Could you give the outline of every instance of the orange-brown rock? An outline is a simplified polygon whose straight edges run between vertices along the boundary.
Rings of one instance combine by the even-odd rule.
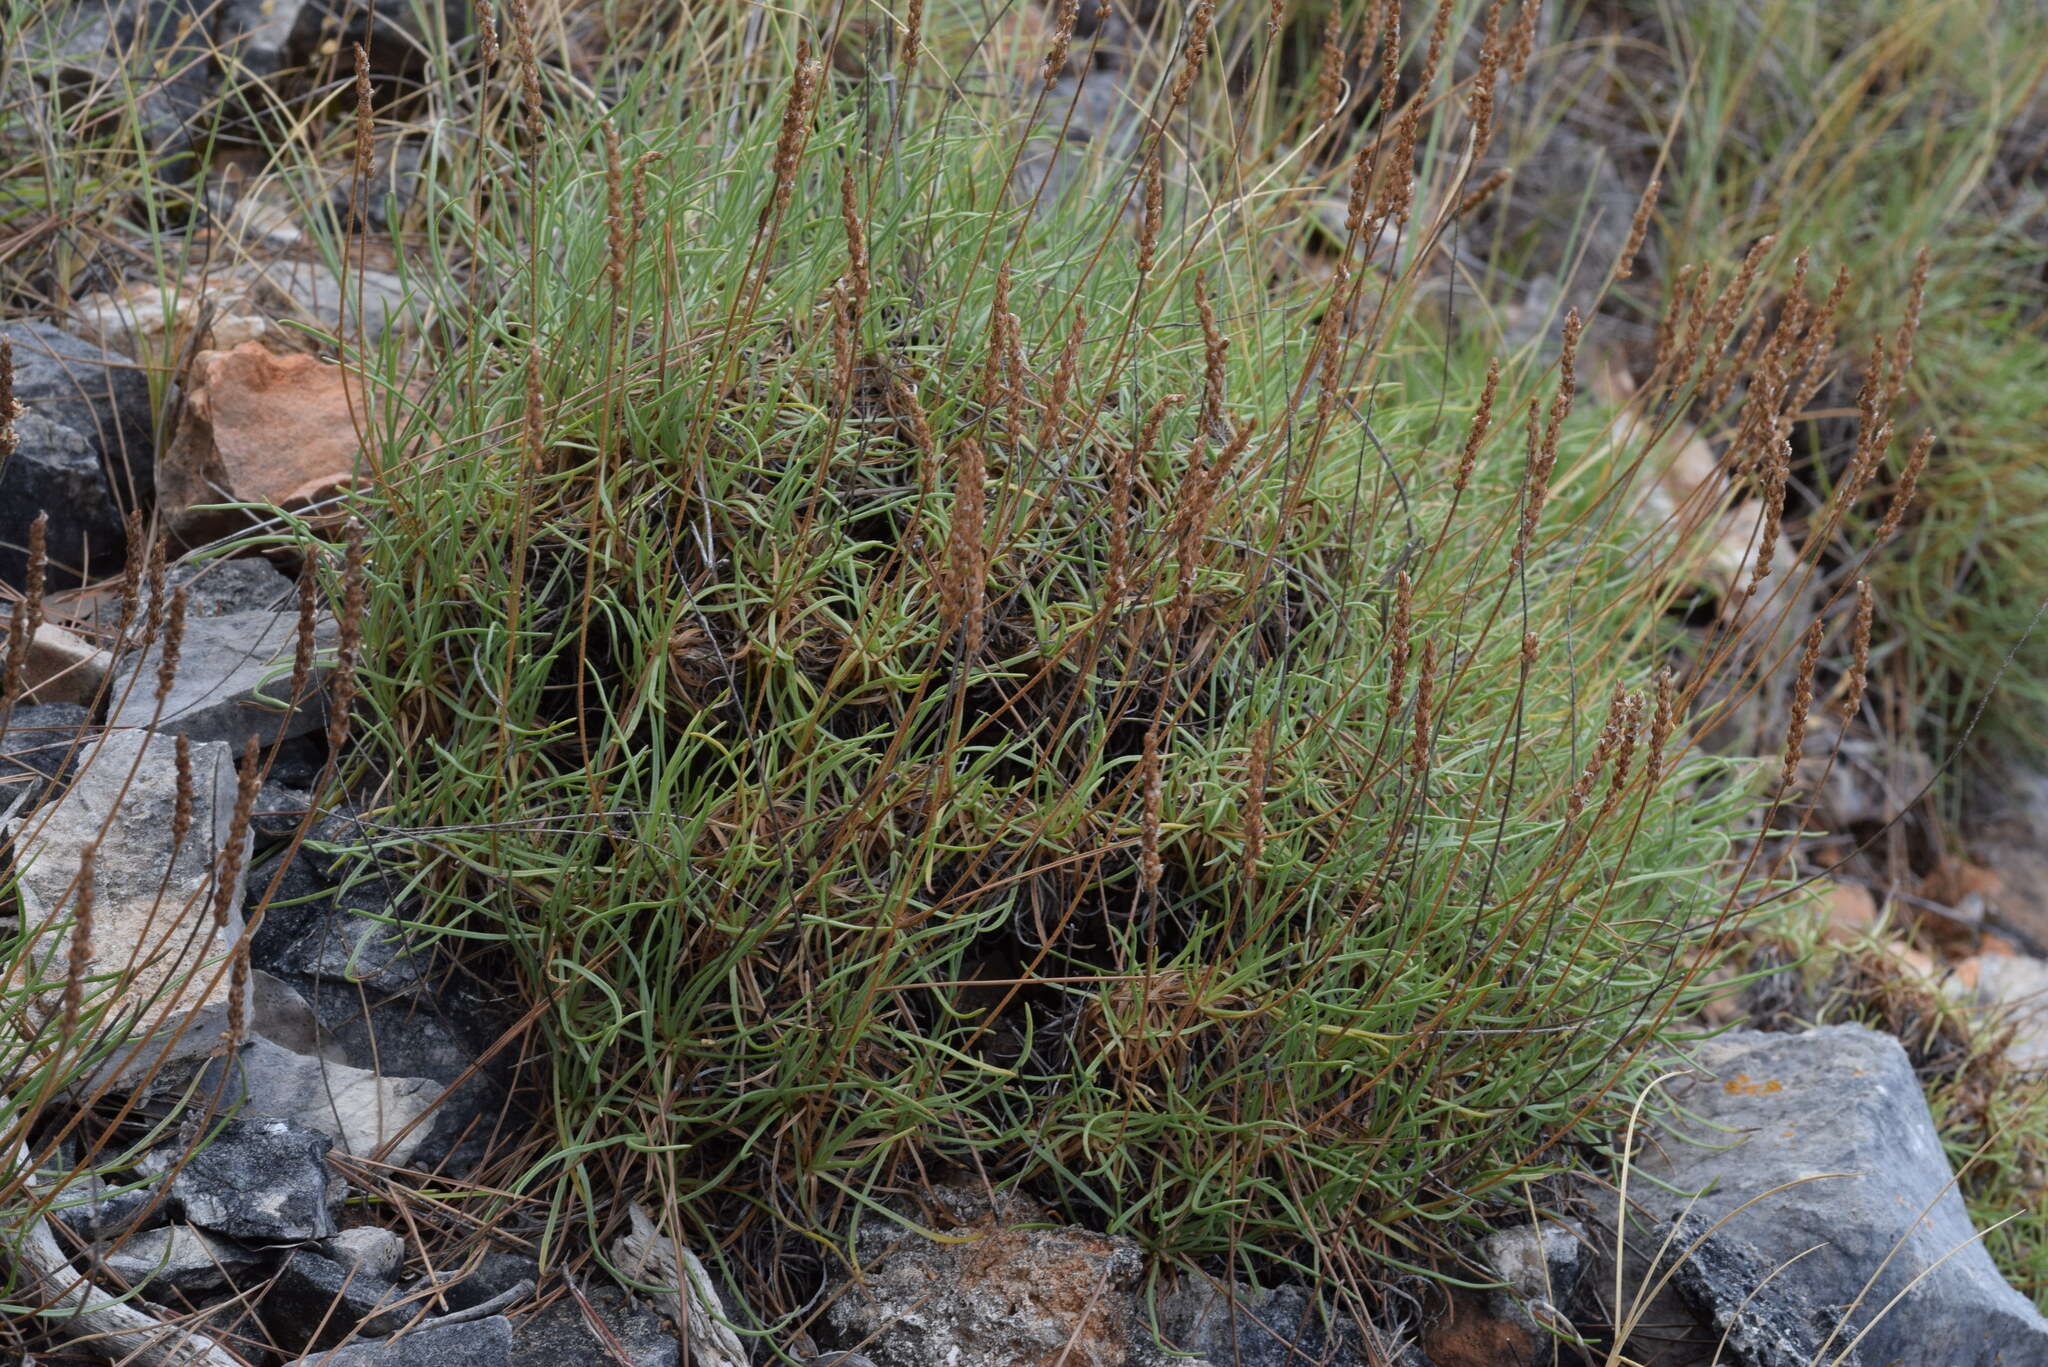
[[[182,418],[170,449],[158,460],[156,478],[159,511],[173,536],[190,545],[247,525],[247,515],[208,506],[235,502],[300,509],[346,488],[355,475],[361,448],[359,434],[370,420],[363,384],[342,367],[305,355],[275,355],[252,341],[226,351],[202,352],[195,358],[188,381]]]

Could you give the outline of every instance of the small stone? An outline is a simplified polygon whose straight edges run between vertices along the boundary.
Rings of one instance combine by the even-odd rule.
[[[111,664],[107,652],[64,628],[46,622],[38,625],[30,641],[25,660],[23,701],[30,704],[90,704],[98,692]]]
[[[338,1232],[335,1215],[346,1186],[327,1166],[326,1158],[334,1143],[329,1137],[281,1119],[237,1118],[226,1121],[183,1161],[169,1188],[190,1223],[237,1239],[261,1243],[299,1243],[331,1237]]]
[[[530,1257],[504,1250],[493,1249],[485,1251],[475,1265],[441,1289],[442,1297],[451,1310],[469,1309],[489,1301],[522,1283],[537,1284],[540,1277],[539,1263]]]
[[[310,733],[324,724],[326,711],[323,688],[339,632],[330,618],[320,617],[315,630],[316,663],[303,698],[290,700],[289,689],[297,646],[297,614],[253,611],[186,621],[173,686],[159,706],[156,681],[162,648],[160,641],[122,661],[110,727],[148,727],[167,736],[182,734],[195,741],[225,743],[236,755],[250,736],[265,745]]]
[[[1510,1289],[1494,1298],[1493,1313],[1504,1318],[1519,1319],[1531,1330],[1540,1329],[1539,1318],[1553,1322],[1570,1319],[1569,1309],[1577,1293],[1584,1268],[1587,1246],[1584,1230],[1575,1224],[1546,1221],[1540,1225],[1523,1224],[1497,1232],[1481,1242],[1481,1256]]]
[[[219,1238],[187,1225],[170,1225],[130,1235],[101,1255],[100,1263],[126,1286],[159,1295],[166,1289],[193,1293],[218,1288],[263,1265],[263,1257],[228,1239]]]
[[[367,987],[383,998],[412,994],[423,987],[433,965],[432,948],[404,926],[395,881],[375,872],[360,850],[329,854],[304,843],[294,856],[269,903],[252,946],[252,962],[278,975]],[[321,842],[345,832],[345,823],[328,820],[309,836]],[[273,862],[257,874],[252,886],[267,889],[276,870]]]
[[[1952,988],[1976,1009],[1985,1030],[1995,1032],[2010,1029],[2013,1035],[2004,1052],[2007,1063],[2024,1072],[2048,1071],[2048,961],[2012,954],[1983,953],[1954,964]]]
[[[377,1280],[391,1281],[396,1278],[405,1257],[405,1242],[396,1232],[379,1226],[365,1225],[344,1230],[320,1246],[326,1255],[345,1269],[351,1269],[361,1276]]]
[[[1355,1328],[1336,1319],[1328,1307],[1300,1287],[1257,1288],[1241,1284],[1226,1288],[1203,1276],[1178,1277],[1159,1297],[1155,1308],[1158,1327],[1167,1344],[1220,1367],[1310,1367],[1327,1362],[1354,1363],[1368,1360]]]
[[[422,1327],[385,1340],[356,1343],[296,1360],[305,1367],[509,1367],[513,1335],[511,1321],[502,1315],[465,1323]]]
[[[173,589],[185,589],[187,618],[213,618],[245,612],[295,612],[297,585],[269,561],[258,556],[182,563],[170,570],[167,579]]]

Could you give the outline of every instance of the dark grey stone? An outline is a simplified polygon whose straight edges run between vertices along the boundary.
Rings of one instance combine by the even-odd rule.
[[[234,1118],[214,1128],[171,1179],[170,1191],[189,1223],[211,1231],[254,1243],[298,1243],[331,1237],[339,1231],[335,1215],[346,1186],[326,1163],[334,1141],[328,1136],[282,1120]]]
[[[398,924],[409,909],[400,899],[398,881],[379,872],[363,849],[330,851],[314,847],[352,834],[346,820],[323,819],[293,856],[264,914],[251,947],[254,965],[284,977],[361,985],[380,997],[411,994],[422,987],[433,963],[432,950]],[[274,861],[259,868],[250,882],[259,897],[277,873]]]
[[[592,1330],[574,1297],[563,1297],[539,1313],[522,1321],[515,1333],[511,1357],[514,1367],[620,1367],[618,1355]],[[678,1367],[682,1347],[675,1332],[661,1315],[651,1310],[629,1308],[621,1294],[608,1288],[594,1291],[588,1297],[630,1367]]]
[[[1789,1300],[1829,1314],[1847,1314],[1850,1339],[1875,1320],[1860,1350],[1868,1363],[1939,1362],[1948,1367],[1988,1367],[2048,1361],[2048,1321],[1999,1274],[1973,1228],[1908,1057],[1895,1039],[1857,1026],[1831,1026],[1793,1035],[1732,1031],[1693,1049],[1702,1075],[1671,1088],[1684,1113],[1643,1157],[1629,1195],[1658,1220],[1685,1214],[1688,1193],[1704,1192],[1692,1210],[1710,1224],[1727,1216],[1726,1238],[1751,1245]]]
[[[1669,1230],[1674,1283],[1683,1299],[1711,1330],[1718,1344],[1725,1343],[1725,1360],[1737,1367],[1808,1367],[1824,1361],[1836,1367],[1857,1367],[1861,1359],[1853,1353],[1842,1357],[1851,1335],[1838,1333],[1830,1316],[1788,1294],[1780,1281],[1770,1278],[1771,1267],[1752,1248],[1734,1240],[1708,1234],[1709,1223],[1695,1215],[1673,1222]]]
[[[296,612],[297,585],[267,560],[257,556],[179,564],[168,572],[167,579],[171,587],[186,589],[188,619],[217,617],[252,611]]]
[[[266,781],[259,789],[251,822],[259,847],[268,849],[288,839],[298,828],[314,801],[313,794],[307,790],[288,787],[273,781]]]
[[[295,1249],[281,1266],[262,1302],[262,1316],[279,1347],[297,1353],[338,1346],[361,1331],[375,1334],[378,1327],[365,1324],[397,1306],[403,1295],[394,1284],[344,1265],[309,1249]]]
[[[373,77],[410,79],[424,69],[427,52],[440,50],[440,40],[432,26],[436,17],[445,28],[449,44],[463,39],[470,32],[470,9],[467,0],[442,0],[439,16],[434,16],[432,0],[314,0],[299,7],[286,45],[285,58],[288,65],[315,68],[333,60],[329,53],[349,54],[353,44],[363,44],[369,55]]]
[[[451,1310],[469,1309],[489,1301],[522,1283],[538,1284],[541,1270],[537,1261],[527,1256],[504,1250],[493,1249],[485,1252],[478,1260],[476,1266],[441,1288],[442,1298]]]
[[[493,1316],[473,1322],[425,1327],[388,1339],[357,1343],[296,1360],[305,1367],[509,1367],[513,1336],[512,1324],[505,1316]]]
[[[29,527],[39,513],[48,511],[48,581],[52,587],[73,587],[82,581],[82,574],[104,575],[119,569],[126,554],[123,509],[145,505],[154,490],[153,417],[147,380],[133,362],[40,322],[0,322],[0,339],[12,345],[16,399],[27,412],[15,425],[19,449],[0,466],[0,579],[19,585],[26,571]]]
[[[92,736],[80,734],[90,723],[86,708],[70,702],[0,709],[0,816],[20,799],[22,812],[37,803],[53,784],[61,782],[76,765],[77,758],[89,748]]]

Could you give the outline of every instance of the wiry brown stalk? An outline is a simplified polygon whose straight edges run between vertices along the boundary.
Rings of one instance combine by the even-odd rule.
[[[1086,314],[1078,304],[1074,310],[1072,323],[1056,364],[1040,427],[1039,438],[1040,445],[1050,445],[1059,437],[1064,425],[1065,411],[1077,378],[1079,354],[1086,330]]]
[[[1416,677],[1416,691],[1410,754],[1411,770],[1418,781],[1426,774],[1433,740],[1433,722],[1438,663],[1436,644],[1433,639],[1425,639],[1422,645]]]
[[[1467,489],[1476,467],[1477,456],[1489,432],[1501,374],[1501,363],[1497,356],[1490,360],[1481,395],[1457,463],[1452,485],[1454,495],[1461,494]]]
[[[1646,238],[1650,220],[1661,186],[1661,178],[1653,176],[1646,186],[1631,222],[1628,235],[1618,261],[1615,274],[1617,279],[1630,279]]]
[[[1476,186],[1461,199],[1455,215],[1460,218],[1468,217],[1480,207],[1503,185],[1512,177],[1511,168],[1501,167],[1491,172]]]
[[[1163,807],[1163,768],[1159,745],[1159,729],[1156,723],[1147,727],[1143,737],[1138,778],[1141,796],[1140,834],[1141,839],[1140,868],[1142,890],[1149,895],[1155,893],[1163,878],[1164,868],[1161,846]]]

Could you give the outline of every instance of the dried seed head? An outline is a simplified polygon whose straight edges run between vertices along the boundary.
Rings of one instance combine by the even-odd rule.
[[[1163,769],[1157,724],[1147,727],[1142,742],[1139,778],[1141,793],[1141,846],[1140,867],[1142,888],[1146,894],[1155,893],[1161,882],[1164,870],[1161,846],[1163,807]]]
[[[358,183],[367,183],[372,171],[374,139],[371,86],[367,53],[363,45],[357,42],[353,47],[354,71],[354,148],[353,171]]]
[[[1817,616],[1806,631],[1804,645],[1796,672],[1787,726],[1780,785],[1787,790],[1794,786],[1803,754],[1803,745],[1813,700],[1814,676],[1825,631],[1825,621]]]
[[[242,867],[247,850],[255,803],[263,776],[258,739],[252,734],[246,738],[241,755],[237,783],[237,792],[228,827],[226,841],[215,872],[215,893],[212,910],[216,930],[224,930],[228,925],[241,884]]]
[[[185,734],[179,734],[175,739],[175,775],[172,844],[174,851],[182,848],[192,826],[194,788],[190,740]]]
[[[1456,215],[1461,218],[1469,216],[1479,208],[1502,186],[1512,177],[1511,168],[1501,167],[1490,173],[1460,201]]]
[[[909,0],[906,6],[902,45],[901,65],[906,82],[914,75],[921,53],[925,0]]]
[[[785,102],[781,126],[771,165],[774,189],[770,204],[763,214],[763,224],[785,212],[793,194],[795,181],[809,136],[815,101],[823,68],[822,62],[811,58],[808,42],[799,41],[796,66]]]
[[[1061,433],[1066,405],[1071,396],[1078,368],[1078,354],[1085,335],[1086,314],[1077,304],[1072,323],[1055,367],[1052,385],[1047,399],[1039,436],[1040,445],[1050,445]]]
[[[1202,427],[1214,440],[1225,440],[1228,430],[1225,417],[1226,354],[1230,342],[1221,331],[1203,278],[1198,275],[1195,282],[1195,292],[1204,341],[1204,392]]]
[[[969,437],[962,442],[948,541],[949,573],[945,593],[949,625],[962,633],[963,653],[970,661],[980,654],[985,627],[987,566],[985,543],[985,505],[986,459],[980,443]]]
[[[481,64],[486,77],[497,64],[500,56],[499,38],[494,6],[487,2],[477,6],[477,18],[479,34]]]
[[[1519,571],[1524,565],[1547,494],[1549,470],[1543,459],[1539,400],[1533,395],[1528,399],[1525,416],[1526,471],[1524,482],[1522,511],[1510,563],[1513,570]]]
[[[4,462],[14,455],[18,447],[18,436],[15,429],[16,420],[26,412],[15,399],[15,371],[12,342],[0,339],[0,462]]]
[[[1247,765],[1244,857],[1247,873],[1256,873],[1264,852],[1266,832],[1263,817],[1270,780],[1271,745],[1273,736],[1272,722],[1266,720],[1253,730]]]
[[[187,591],[182,585],[173,593],[164,626],[163,639],[158,672],[156,699],[160,705],[168,696],[176,678],[187,612]]]
[[[1416,690],[1410,758],[1412,772],[1418,781],[1427,773],[1432,742],[1437,668],[1437,653],[1434,641],[1425,639],[1422,645],[1416,681]]]
[[[841,184],[841,205],[843,226],[846,237],[849,262],[848,278],[855,315],[864,316],[871,288],[870,267],[863,223],[859,215],[851,163],[843,169]]]
[[[1141,276],[1149,274],[1156,264],[1156,249],[1163,223],[1163,176],[1161,150],[1155,140],[1154,150],[1142,166],[1143,195],[1137,255],[1137,269]]]
[[[4,685],[0,683],[0,697],[10,700],[23,696],[27,656],[44,621],[48,514],[43,511],[30,523],[25,582],[21,601],[10,615]]]
[[[298,615],[296,627],[294,661],[289,694],[295,705],[306,698],[315,665],[317,614],[317,594],[311,556],[302,568],[298,582]]]
[[[540,80],[540,67],[529,0],[508,0],[513,23],[514,55],[520,81],[523,129],[529,145],[529,155],[537,160],[541,151],[545,132],[543,101]]]
[[[1857,603],[1853,628],[1851,664],[1846,677],[1846,686],[1840,702],[1840,711],[1845,720],[1852,720],[1859,712],[1867,687],[1869,657],[1874,609],[1873,595],[1868,581],[1860,578],[1856,584]]]
[[[1926,464],[1934,437],[1930,429],[1924,430],[1909,454],[1891,503],[1876,534],[1875,540],[1881,544],[1896,533],[1915,494],[1918,480]]]
[[[1772,443],[1763,461],[1764,491],[1764,512],[1749,579],[1744,594],[1753,595],[1770,574],[1781,529],[1790,472],[1791,451],[1789,441],[1779,440]]]
[[[1315,118],[1317,124],[1327,124],[1334,118],[1342,103],[1344,83],[1344,56],[1341,46],[1343,6],[1332,6],[1326,17],[1319,48]]]
[[[1490,360],[1481,396],[1460,455],[1453,482],[1453,495],[1461,494],[1467,489],[1476,466],[1477,455],[1484,443],[1489,432],[1501,374],[1501,363],[1497,356]]]
[[[1892,350],[1893,362],[1891,377],[1886,387],[1886,406],[1895,405],[1911,366],[1924,303],[1925,290],[1930,268],[1930,251],[1923,245],[1917,254],[1910,280],[1905,314]]]
[[[1389,678],[1387,692],[1387,711],[1390,716],[1398,714],[1404,702],[1405,681],[1411,652],[1412,606],[1412,582],[1406,571],[1397,574],[1392,619],[1389,632]]]
[[[94,952],[93,946],[97,845],[96,841],[86,845],[80,852],[72,924],[69,936],[65,983],[62,994],[59,1039],[73,1039],[82,1008],[84,985],[89,975]]]
[[[1197,0],[1189,18],[1189,26],[1182,65],[1170,91],[1165,122],[1183,104],[1206,58],[1214,19],[1215,0]]]
[[[353,703],[358,690],[368,586],[368,546],[366,529],[360,522],[351,520],[346,531],[342,602],[335,664],[328,690],[329,701],[327,735],[330,764],[339,763],[348,737]]]
[[[1491,142],[1499,71],[1505,54],[1501,24],[1506,0],[1492,0],[1486,11],[1471,94],[1466,108],[1472,131],[1470,144],[1475,159],[1483,154]]]
[[[1050,91],[1065,70],[1071,39],[1079,17],[1079,0],[1062,0],[1056,13],[1052,40],[1044,61],[1041,74],[1044,86]]]
[[[1666,748],[1675,725],[1676,691],[1674,672],[1667,666],[1659,671],[1656,682],[1655,699],[1645,762],[1647,783],[1653,789],[1664,777]]]
[[[602,124],[602,139],[605,163],[607,251],[605,275],[615,295],[624,291],[632,229],[620,137],[614,124],[608,119]]]
[[[1515,25],[1509,35],[1507,47],[1507,62],[1510,81],[1518,85],[1522,82],[1534,51],[1541,9],[1541,0],[1525,0]]]
[[[1625,279],[1630,277],[1645,240],[1650,220],[1661,186],[1661,179],[1653,176],[1646,186],[1631,222],[1628,236],[1616,267],[1616,279]]]

